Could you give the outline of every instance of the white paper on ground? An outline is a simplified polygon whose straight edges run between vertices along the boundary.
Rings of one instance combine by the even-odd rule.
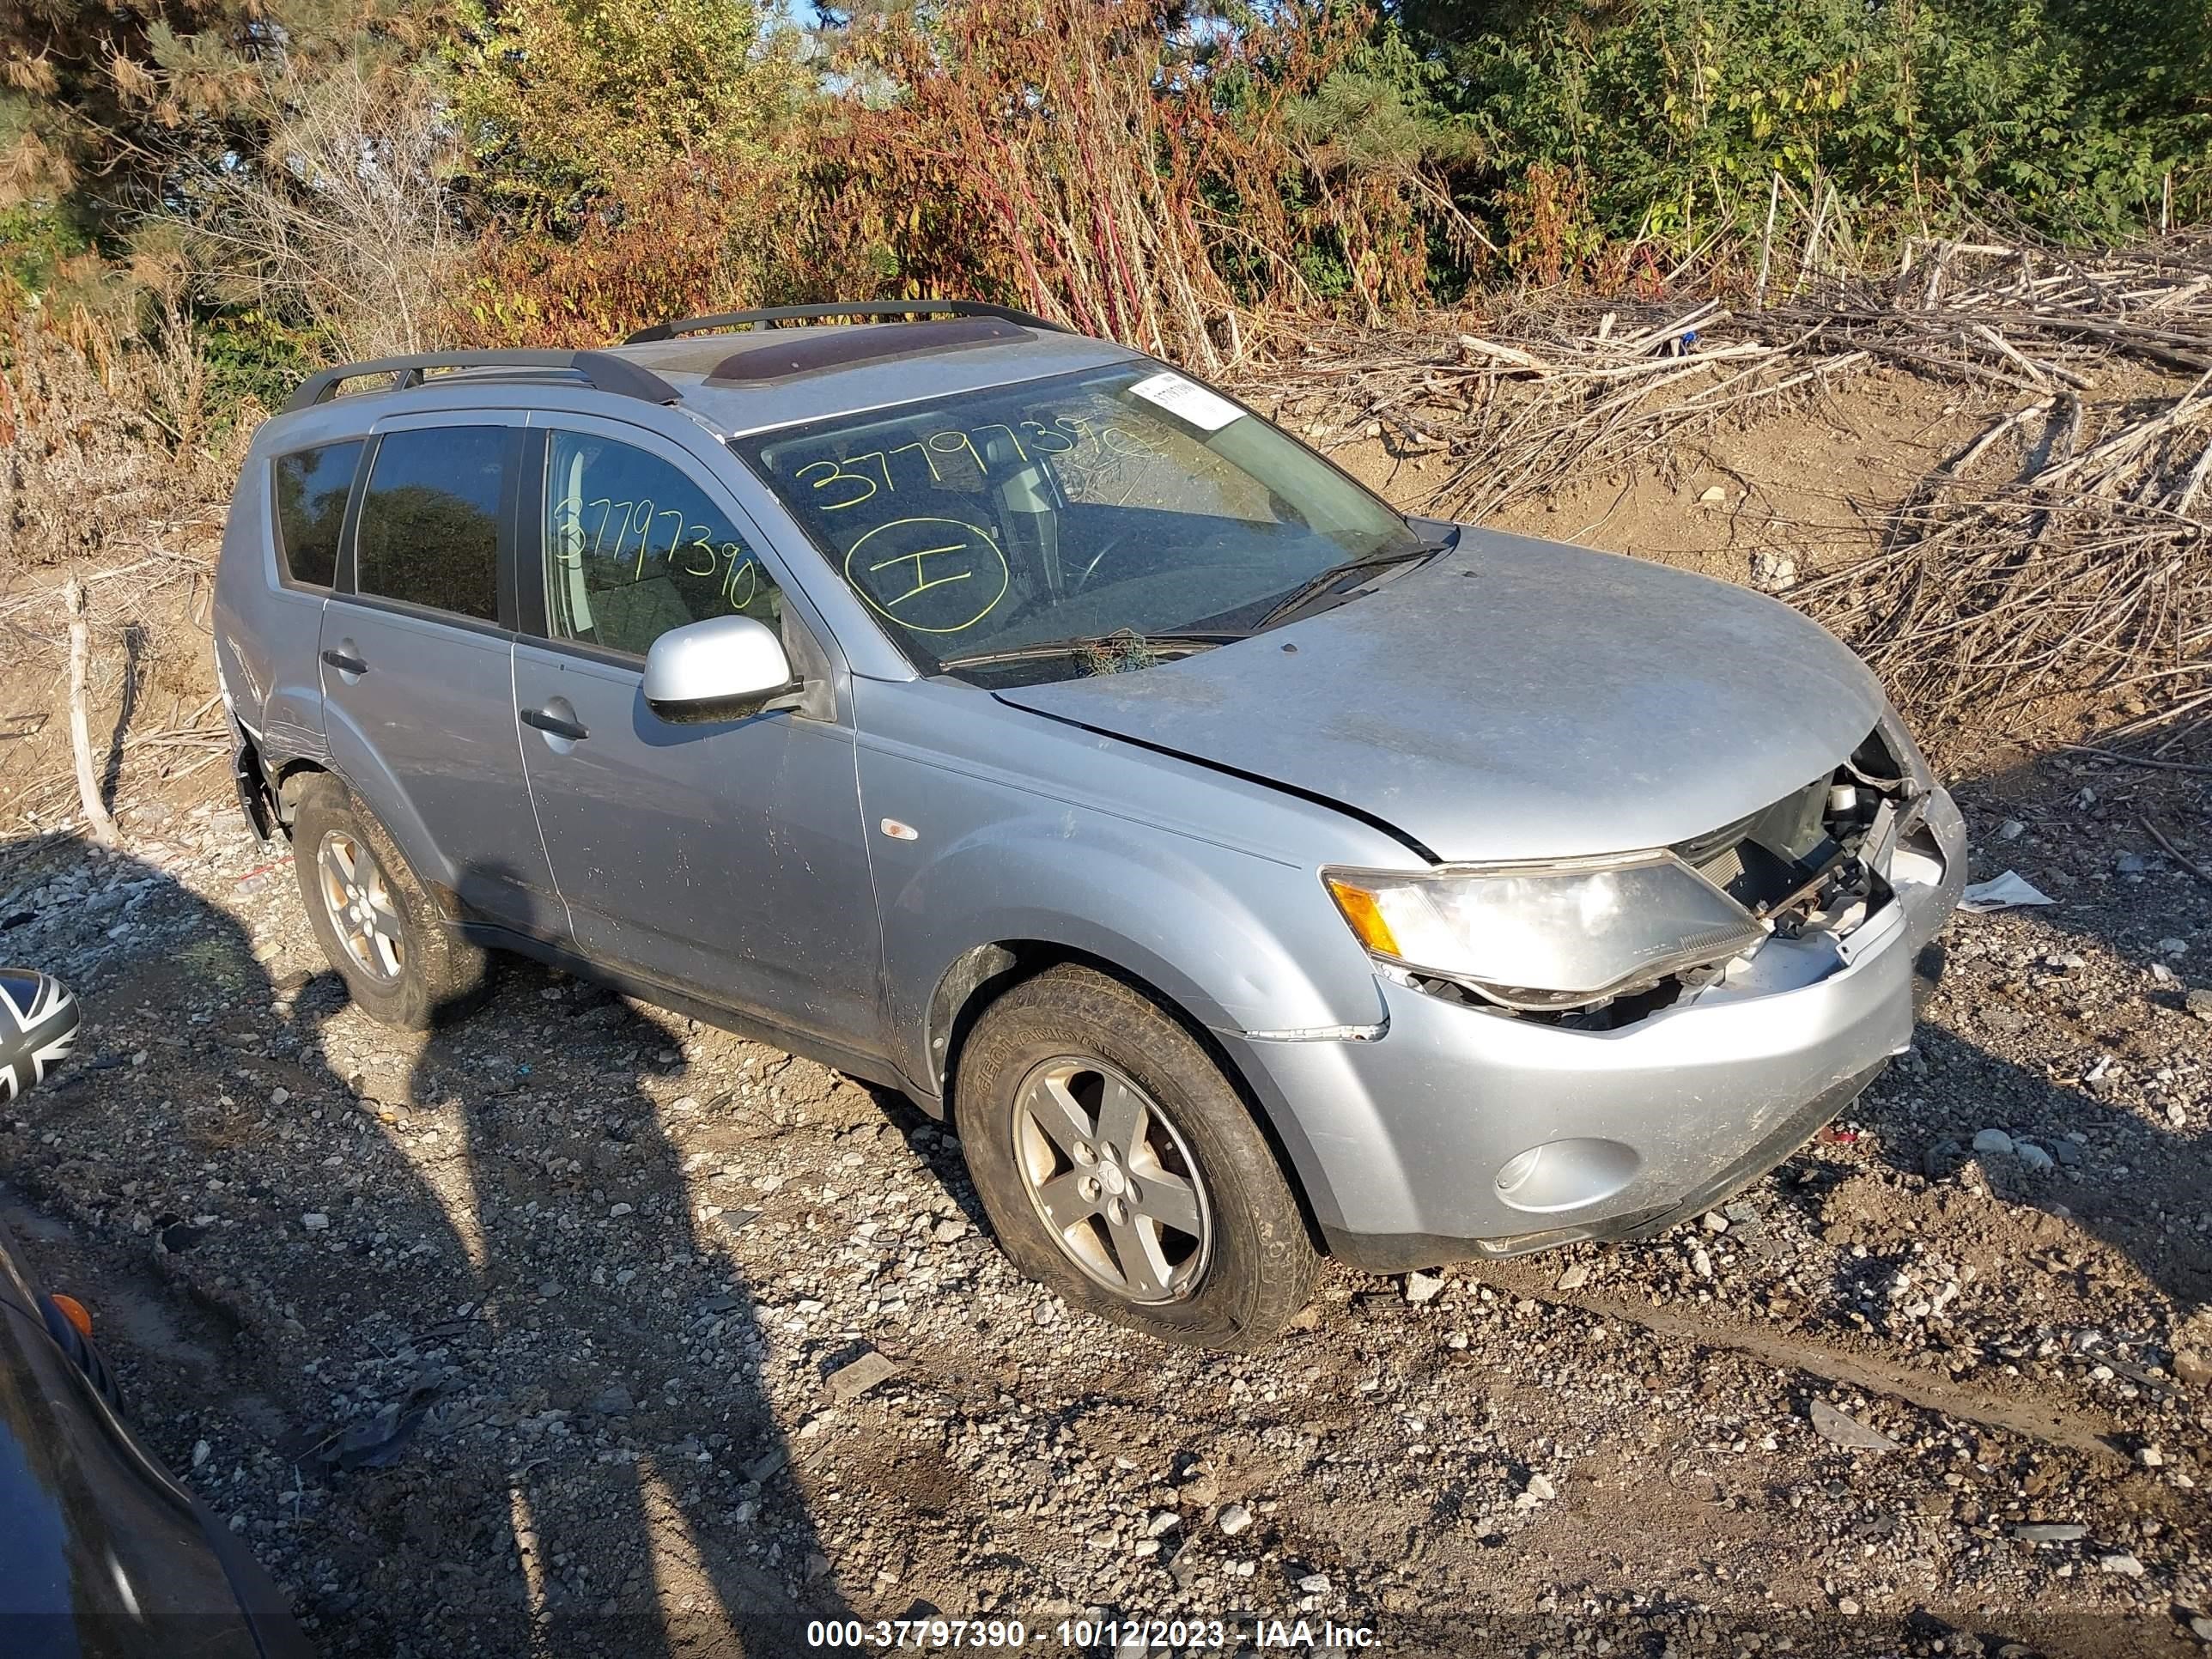
[[[2008,871],[1992,879],[1965,887],[1959,907],[1972,914],[1984,914],[2013,908],[2055,904],[2056,901],[2040,891],[2014,872]]]
[[[1218,431],[1245,413],[1228,399],[1172,372],[1162,372],[1129,387],[1132,395],[1141,398],[1205,432]]]

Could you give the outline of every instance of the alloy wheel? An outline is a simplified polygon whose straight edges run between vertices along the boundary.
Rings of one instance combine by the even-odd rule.
[[[381,982],[398,979],[405,963],[404,922],[383,870],[372,853],[353,836],[334,829],[325,835],[317,853],[317,881],[332,927],[349,957],[363,972]]]
[[[1173,1302],[1190,1293],[1206,1268],[1213,1241],[1209,1198],[1186,1140],[1160,1104],[1120,1070],[1091,1057],[1062,1056],[1032,1067],[1017,1092],[1013,1126],[1015,1164],[1033,1205],[1061,1252],[1092,1280],[1136,1304]]]

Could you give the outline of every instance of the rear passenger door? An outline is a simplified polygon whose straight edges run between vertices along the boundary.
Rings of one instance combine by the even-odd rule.
[[[662,632],[695,621],[740,613],[781,629],[796,671],[827,683],[829,659],[733,505],[677,446],[623,423],[568,416],[533,435],[523,514],[525,635],[515,647],[514,711],[544,845],[580,945],[605,963],[849,1048],[877,1047],[879,935],[860,813],[853,732],[845,720],[787,710],[709,724],[668,724],[652,713],[641,691],[644,655]]]
[[[515,605],[511,556],[522,426],[505,415],[456,412],[390,419],[376,428],[337,584],[322,615],[320,652],[326,741],[337,766],[430,884],[447,889],[471,912],[536,937],[559,939],[567,925],[532,817],[512,707],[512,658]]]

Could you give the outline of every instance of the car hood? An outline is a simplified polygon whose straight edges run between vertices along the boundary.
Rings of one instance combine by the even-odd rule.
[[[1343,605],[1250,639],[1146,670],[1001,690],[1013,705],[1326,799],[1383,823],[1444,861],[1559,858],[1668,845],[1707,833],[1803,787],[1843,760],[1874,728],[1886,705],[1874,677],[1838,640],[1787,605],[1732,585],[1644,560],[1468,527],[1452,552]]]

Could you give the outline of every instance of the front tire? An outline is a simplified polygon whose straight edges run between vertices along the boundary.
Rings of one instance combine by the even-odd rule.
[[[344,980],[355,1004],[378,1022],[407,1030],[427,1030],[473,1007],[485,987],[485,953],[447,927],[427,889],[378,820],[333,775],[316,775],[298,793],[291,829],[295,874],[307,919],[326,957]]]
[[[1077,1306],[1167,1340],[1224,1350],[1247,1349],[1270,1340],[1309,1299],[1319,1264],[1303,1213],[1270,1145],[1237,1091],[1183,1026],[1131,988],[1088,968],[1057,966],[1010,989],[981,1014],[963,1049],[953,1092],[955,1120],[971,1177],[1003,1248],[1018,1267]]]

